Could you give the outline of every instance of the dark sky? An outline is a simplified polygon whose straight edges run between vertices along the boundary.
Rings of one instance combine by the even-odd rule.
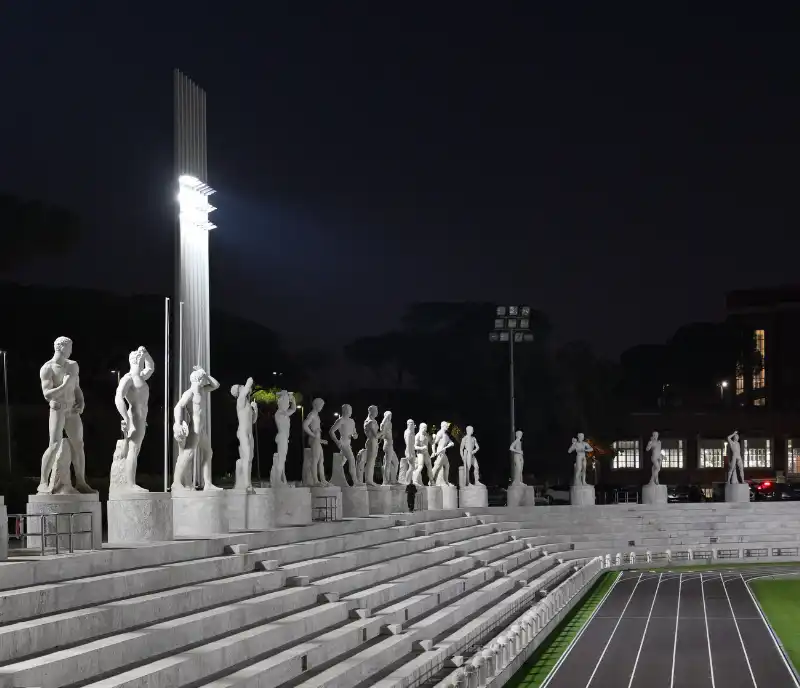
[[[589,15],[578,10],[598,3],[554,3],[554,9],[536,10],[542,3],[368,2],[47,2],[4,2],[0,24],[0,189],[64,203],[83,215],[87,233],[70,257],[28,265],[11,275],[16,279],[140,292],[164,292],[171,288],[171,69],[178,66],[208,91],[209,182],[218,190],[212,248],[212,297],[219,305],[272,326],[290,341],[309,346],[339,342],[394,327],[405,304],[417,300],[474,300],[526,302],[551,314],[559,341],[583,337],[610,355],[636,343],[662,341],[684,322],[721,317],[727,289],[796,282],[798,238],[798,36],[785,16],[757,16],[755,5],[720,16],[656,12],[613,15],[606,4]]]

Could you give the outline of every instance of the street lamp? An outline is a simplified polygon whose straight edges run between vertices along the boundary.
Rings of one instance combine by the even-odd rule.
[[[729,382],[726,380],[724,380],[717,384],[720,388],[721,399],[724,401],[724,395],[725,389],[729,386]]]
[[[514,362],[514,350],[515,344],[528,344],[534,342],[534,337],[530,330],[530,306],[497,306],[494,321],[494,329],[489,335],[490,342],[508,343],[509,349],[510,412],[511,440],[515,439],[516,425],[515,421]]]
[[[119,370],[112,370],[110,371],[112,375],[116,375],[117,382],[117,386],[119,386],[120,381],[121,377],[120,372]]]
[[[11,432],[10,411],[7,374],[7,351],[3,350],[0,350],[0,354],[2,354],[3,364],[3,377],[6,423],[7,445],[7,457],[8,461],[9,475],[11,474],[12,466]]]

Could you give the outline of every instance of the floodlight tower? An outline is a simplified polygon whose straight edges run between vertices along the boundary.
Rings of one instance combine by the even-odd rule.
[[[177,68],[174,72],[174,137],[175,187],[178,209],[176,247],[176,282],[175,291],[178,307],[173,309],[175,341],[178,358],[175,374],[174,401],[190,386],[189,376],[196,364],[210,372],[209,257],[209,231],[216,227],[209,219],[209,214],[215,209],[207,199],[215,192],[207,183],[208,176],[206,142],[206,93]],[[206,425],[210,437],[211,429],[210,399],[206,398]],[[197,484],[198,467],[195,457],[194,476]]]
[[[490,342],[508,343],[509,347],[510,412],[511,442],[515,439],[516,428],[515,417],[515,391],[514,350],[515,344],[525,344],[534,342],[534,336],[530,331],[530,306],[497,306],[494,321],[494,330],[489,334]],[[513,472],[513,456],[511,460]]]

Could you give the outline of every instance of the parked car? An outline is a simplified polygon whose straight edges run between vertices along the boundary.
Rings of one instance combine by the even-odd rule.
[[[751,484],[751,501],[795,501],[800,500],[800,492],[797,487],[786,483],[777,483],[769,480],[765,480],[755,484]]]
[[[669,485],[667,491],[669,503],[693,503],[705,501],[705,497],[701,488],[696,485]]]
[[[570,485],[555,485],[557,486],[552,486],[546,489],[544,493],[544,497],[547,501],[548,504],[570,504]]]

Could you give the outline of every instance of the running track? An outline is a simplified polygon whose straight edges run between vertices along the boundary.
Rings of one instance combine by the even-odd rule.
[[[625,571],[544,686],[551,688],[723,688],[800,688],[748,591],[744,581],[777,572],[773,570],[679,572]]]

